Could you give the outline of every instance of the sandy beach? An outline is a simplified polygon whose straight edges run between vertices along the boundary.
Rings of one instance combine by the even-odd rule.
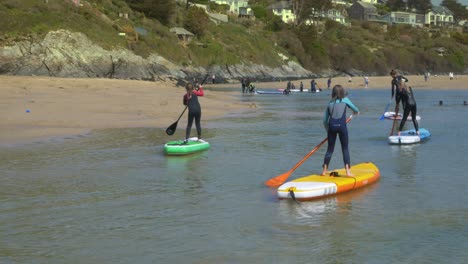
[[[34,141],[46,138],[82,134],[94,129],[136,127],[152,127],[165,129],[176,120],[184,108],[181,100],[186,90],[181,86],[177,86],[175,82],[167,81],[150,82],[146,81],[103,79],[88,79],[14,76],[0,76],[0,144],[11,144]],[[240,82],[229,84],[205,84],[205,96],[200,100],[203,111],[202,124],[230,113],[256,107],[255,103],[247,103],[239,102],[234,95],[238,92],[226,91],[209,91],[211,87],[222,88],[238,87],[241,92]],[[410,80],[409,85],[416,89],[468,89],[468,75],[462,75],[450,80],[448,76],[432,76],[426,83],[423,76],[406,76]],[[334,77],[331,85],[342,84],[349,89],[364,89],[364,78],[355,76],[350,83],[347,77]],[[369,89],[389,89],[389,96],[391,76],[369,77]],[[285,88],[287,81],[255,83],[257,89],[268,89]],[[321,89],[327,88],[327,78],[315,79]],[[310,79],[304,79],[304,88],[310,88]],[[294,80],[294,84],[298,88],[301,80]],[[178,125],[185,126],[185,120]]]

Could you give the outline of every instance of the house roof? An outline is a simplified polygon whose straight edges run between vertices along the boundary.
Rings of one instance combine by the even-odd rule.
[[[194,36],[194,34],[183,28],[178,27],[174,27],[170,29],[170,32],[175,33],[177,35],[187,35]]]
[[[448,15],[452,15],[453,17],[453,12],[448,9],[447,7],[443,6],[434,6],[432,10],[433,13],[437,14]]]
[[[359,1],[355,3],[358,4],[367,9],[371,9],[376,10],[376,8],[373,4],[365,2]]]

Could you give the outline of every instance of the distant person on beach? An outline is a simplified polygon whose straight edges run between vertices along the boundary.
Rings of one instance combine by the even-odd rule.
[[[303,83],[301,80],[300,85],[300,92],[303,92]]]
[[[324,159],[322,175],[326,175],[331,158],[333,154],[337,136],[339,136],[342,152],[343,159],[345,166],[347,176],[353,176],[350,170],[350,158],[348,146],[348,133],[346,121],[347,118],[345,109],[350,108],[355,114],[359,114],[359,109],[347,98],[345,89],[340,85],[335,85],[332,90],[331,99],[328,104],[324,116],[323,123],[327,131],[328,141],[328,147]]]
[[[311,83],[311,92],[313,93],[317,92],[317,83],[314,78],[313,80],[312,78]]]
[[[426,83],[428,81],[428,77],[429,77],[427,72],[424,73],[424,79]]]
[[[408,79],[405,77],[400,75],[398,76],[397,77],[398,73],[396,70],[392,69],[390,73],[391,77],[392,77],[391,86],[391,96],[392,100],[395,96],[395,103],[396,101],[395,109],[395,113],[397,114],[399,110],[399,105],[401,98],[401,93],[402,91],[399,85],[399,81],[402,80],[403,80],[408,83]]]
[[[246,80],[243,78],[242,77],[241,83],[242,89],[242,93],[245,93],[246,85]]]
[[[368,88],[369,80],[370,79],[366,76],[365,75],[364,80],[365,88]]]
[[[200,124],[201,118],[201,107],[198,98],[204,95],[203,89],[201,85],[197,86],[195,91],[194,87],[191,83],[187,83],[186,88],[186,93],[183,98],[183,104],[188,107],[188,120],[186,130],[186,136],[184,142],[185,145],[190,137],[190,136],[192,126],[194,119],[196,127],[199,142],[201,139],[201,122]]]
[[[331,87],[332,80],[330,76],[327,81],[327,89],[329,90]]]
[[[216,77],[214,73],[212,76],[212,84],[215,84],[215,81]]]
[[[398,132],[398,136],[400,136],[400,134],[405,124],[410,113],[411,113],[411,116],[415,130],[416,130],[416,134],[419,135],[419,127],[416,114],[417,114],[417,106],[411,86],[407,87],[402,78],[399,81],[399,85],[402,91],[401,95],[402,105],[403,103],[404,112],[400,124]]]

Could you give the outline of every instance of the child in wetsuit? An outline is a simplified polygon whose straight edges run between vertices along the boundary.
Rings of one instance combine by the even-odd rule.
[[[183,96],[183,104],[188,106],[188,121],[186,131],[186,137],[183,143],[187,143],[189,138],[193,122],[195,120],[196,129],[197,129],[198,140],[201,141],[201,123],[200,125],[201,117],[201,107],[198,100],[198,96],[203,96],[204,94],[203,89],[201,85],[197,86],[197,90],[196,91],[191,83],[187,83],[186,88],[187,93]]]
[[[324,115],[323,123],[327,131],[328,139],[328,148],[324,160],[322,175],[326,174],[334,149],[337,135],[339,136],[340,140],[345,167],[347,176],[353,176],[350,171],[350,157],[348,147],[348,134],[346,120],[346,110],[348,107],[352,109],[355,114],[359,114],[359,109],[346,97],[346,93],[344,89],[341,85],[335,85],[332,90],[332,98],[328,105]]]

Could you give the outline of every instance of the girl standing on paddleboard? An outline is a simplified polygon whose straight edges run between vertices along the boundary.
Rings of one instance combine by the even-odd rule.
[[[186,83],[186,89],[187,93],[183,96],[183,104],[187,106],[189,111],[188,114],[188,121],[186,131],[186,137],[183,143],[187,143],[190,136],[192,125],[195,118],[195,123],[197,131],[198,139],[200,142],[201,138],[201,123],[200,125],[201,117],[201,107],[197,96],[203,96],[204,94],[203,90],[201,85],[197,86],[197,90],[196,91],[191,83]]]
[[[327,131],[328,139],[328,148],[324,160],[322,175],[326,175],[327,171],[334,149],[337,136],[339,136],[340,140],[345,167],[347,176],[353,176],[350,171],[350,158],[348,146],[348,134],[346,120],[346,109],[349,107],[355,114],[359,114],[359,110],[346,96],[345,89],[340,85],[335,85],[332,90],[331,99],[325,111],[323,122]]]

